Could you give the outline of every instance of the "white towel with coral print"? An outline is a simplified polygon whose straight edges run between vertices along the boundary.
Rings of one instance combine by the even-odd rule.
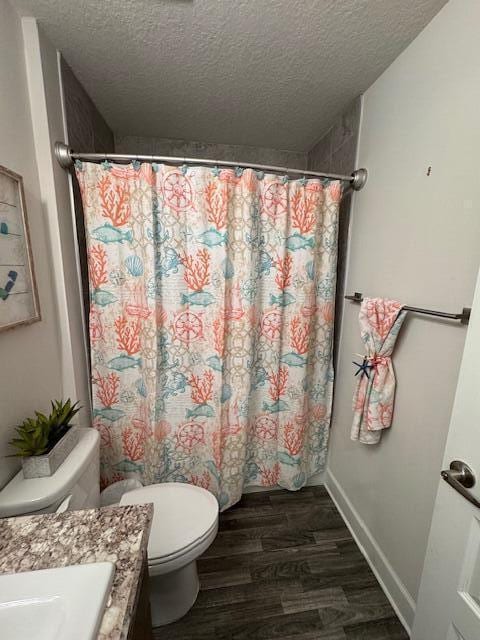
[[[392,421],[396,381],[391,357],[398,333],[406,316],[406,311],[402,310],[403,305],[397,301],[378,298],[365,298],[360,306],[359,319],[362,340],[365,346],[365,353],[363,365],[358,374],[359,378],[353,401],[354,418],[350,438],[366,444],[377,444],[380,440],[382,430],[391,426]]]

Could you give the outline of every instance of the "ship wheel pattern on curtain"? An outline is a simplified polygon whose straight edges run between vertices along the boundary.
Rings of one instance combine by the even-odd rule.
[[[327,447],[333,384],[332,347],[337,241],[337,220],[341,189],[339,181],[295,180],[252,171],[133,163],[128,165],[76,163],[85,212],[91,302],[90,323],[94,424],[101,434],[101,473],[104,486],[124,477],[137,477],[145,484],[167,481],[190,482],[214,492],[222,509],[238,501],[245,486],[258,485],[300,489],[311,475],[323,469]]]

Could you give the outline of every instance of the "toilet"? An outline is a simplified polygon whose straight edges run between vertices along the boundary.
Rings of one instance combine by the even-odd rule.
[[[120,505],[154,503],[154,513],[148,545],[148,556],[150,597],[153,626],[161,626],[177,620],[187,613],[194,603],[198,594],[199,588],[196,560],[211,545],[218,531],[219,508],[216,498],[207,490],[191,485],[179,483],[164,483],[139,488],[123,493],[120,498]],[[0,492],[0,518],[58,512],[69,510],[95,508],[100,505],[99,486],[99,432],[91,428],[80,428],[79,433],[79,442],[53,476],[26,480],[20,470]]]
[[[218,529],[219,509],[217,500],[210,492],[197,486],[179,483],[164,483],[143,487],[126,493],[121,497],[120,505],[154,503],[154,515],[148,545],[148,557],[150,597],[152,621],[154,627],[165,625],[177,620],[186,614],[193,605],[198,595],[199,583],[196,561],[199,556],[206,551],[215,539]]]
[[[95,508],[99,506],[99,445],[100,439],[98,431],[92,428],[79,428],[79,441],[65,460],[52,476],[39,478],[25,479],[21,470],[14,476],[0,492],[0,518],[24,515],[35,515],[80,509]]]

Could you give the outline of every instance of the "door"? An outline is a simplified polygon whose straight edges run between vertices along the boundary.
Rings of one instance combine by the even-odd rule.
[[[413,628],[412,640],[480,640],[480,280],[479,276],[461,366],[443,465],[443,479],[439,477],[439,484]],[[466,463],[471,470],[473,478],[462,468],[461,462]],[[452,461],[457,461],[454,469],[450,470]]]

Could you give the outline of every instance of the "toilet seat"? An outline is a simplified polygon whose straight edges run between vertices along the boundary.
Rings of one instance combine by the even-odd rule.
[[[196,550],[198,548],[203,545],[203,543],[210,540],[212,533],[216,536],[218,525],[217,521],[212,524],[210,529],[200,538],[194,542],[190,545],[181,549],[180,550],[169,555],[153,558],[149,557],[148,561],[150,566],[154,566],[159,565],[175,560],[179,557]]]
[[[144,487],[125,493],[120,500],[120,505],[154,503],[154,513],[148,545],[148,564],[154,573],[167,573],[191,561],[208,548],[215,537],[218,529],[218,519],[219,507],[216,498],[208,491],[199,487],[182,483],[162,483]]]
[[[144,487],[125,493],[120,500],[120,505],[154,503],[154,512],[148,546],[148,566],[152,622],[155,627],[168,624],[183,617],[195,603],[199,590],[199,583],[196,559],[207,550],[214,540],[218,531],[219,505],[214,495],[202,488],[182,483],[162,483]]]

